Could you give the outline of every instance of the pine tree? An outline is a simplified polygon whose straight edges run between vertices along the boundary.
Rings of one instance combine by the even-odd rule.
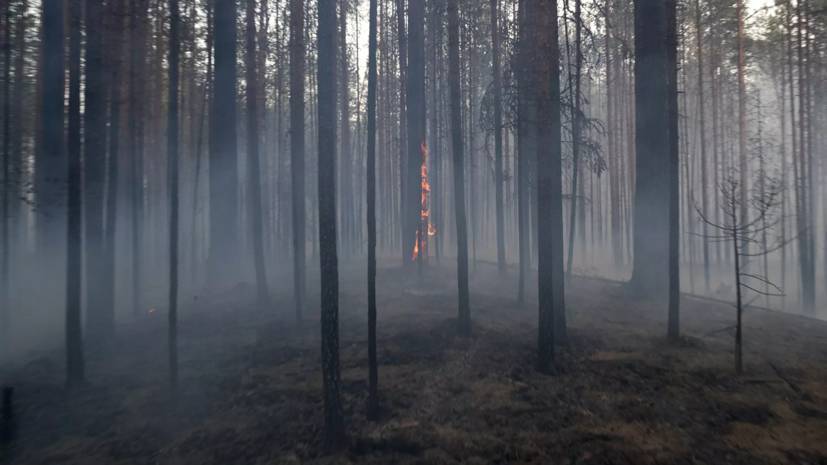
[[[336,191],[335,187],[336,131],[336,0],[320,0],[318,7],[317,51],[318,118],[318,155],[319,251],[321,282],[321,314],[322,362],[325,420],[324,443],[326,450],[335,450],[343,445],[345,436],[340,391],[339,336],[339,291],[336,222]]]

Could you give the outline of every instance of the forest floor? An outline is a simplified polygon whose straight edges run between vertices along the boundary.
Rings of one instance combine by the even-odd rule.
[[[0,377],[16,387],[17,432],[9,463],[34,464],[393,464],[667,464],[827,464],[827,322],[760,310],[745,312],[745,375],[733,375],[733,307],[724,304],[686,298],[682,300],[682,343],[670,346],[664,340],[666,309],[631,298],[622,286],[606,281],[576,278],[568,285],[569,345],[558,352],[556,376],[541,375],[535,370],[536,288],[528,290],[529,302],[523,307],[516,305],[514,269],[505,279],[483,264],[473,275],[472,298],[473,338],[455,337],[456,282],[452,268],[431,266],[421,280],[406,277],[402,269],[380,268],[378,348],[382,417],[369,423],[364,416],[367,389],[366,300],[360,268],[342,272],[341,325],[342,399],[347,420],[348,446],[336,455],[320,454],[322,414],[317,297],[311,297],[304,325],[296,327],[287,291],[279,291],[270,310],[243,303],[252,292],[244,285],[221,298],[201,298],[181,321],[181,380],[176,397],[170,397],[166,381],[165,313],[158,310],[139,322],[120,328],[117,344],[106,349],[88,348],[88,386],[70,395],[62,387],[62,356],[59,350],[0,371]]]

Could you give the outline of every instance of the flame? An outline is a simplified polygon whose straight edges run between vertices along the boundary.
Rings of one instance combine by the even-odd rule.
[[[416,237],[416,238],[411,258],[412,261],[415,261],[418,256],[419,252],[419,241],[420,243],[419,237],[419,233],[417,230]]]
[[[412,253],[412,261],[417,259],[421,251],[427,253],[427,237],[437,235],[437,229],[430,221],[430,211],[429,198],[431,190],[428,174],[428,167],[427,163],[429,151],[427,144],[423,141],[420,148],[422,159],[420,170],[420,225],[417,229],[416,234],[416,238]],[[426,231],[426,234],[421,234],[420,231]]]

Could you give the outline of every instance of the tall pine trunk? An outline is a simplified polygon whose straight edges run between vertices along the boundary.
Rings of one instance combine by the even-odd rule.
[[[305,268],[306,259],[305,254],[306,243],[305,234],[306,215],[305,208],[305,87],[304,0],[290,0],[290,37],[289,41],[290,57],[290,128],[292,219],[293,269],[293,291],[296,321],[301,321],[304,310],[306,293],[305,286],[306,273]]]
[[[556,1],[526,0],[527,12],[530,19],[533,42],[524,46],[531,46],[533,67],[530,77],[531,99],[535,101],[536,111],[537,150],[536,155],[537,201],[538,281],[539,297],[538,356],[538,370],[545,373],[554,372],[554,343],[565,336],[565,316],[563,292],[563,277],[562,182],[561,109],[557,12]]]
[[[214,46],[215,50],[213,122],[213,142],[210,146],[209,190],[210,218],[209,276],[211,285],[228,283],[238,272],[238,218],[238,169],[237,165],[236,56],[237,33],[236,28],[236,0],[215,0],[214,9]]]
[[[377,311],[376,298],[376,138],[377,70],[377,0],[370,0],[369,13],[369,52],[368,75],[367,116],[367,140],[366,181],[368,260],[367,266],[368,288],[368,342],[369,364],[369,392],[367,410],[367,417],[374,421],[378,415],[378,367],[376,347],[376,315]]]
[[[321,285],[321,320],[322,362],[325,421],[324,443],[326,450],[336,450],[344,444],[345,433],[340,395],[339,334],[339,293],[336,220],[336,111],[336,0],[320,0],[318,5],[317,58],[318,108],[318,178],[319,250]]]
[[[581,76],[582,64],[581,37],[582,31],[581,0],[575,0],[575,11],[574,15],[575,27],[575,71],[573,81],[570,85],[573,89],[571,90],[572,108],[572,179],[570,196],[571,200],[571,205],[569,219],[569,229],[567,263],[567,276],[572,274],[574,258],[575,233],[577,222],[578,202],[582,188],[582,182],[580,174],[580,156],[582,135],[581,134]],[[585,211],[582,205],[579,210]],[[583,233],[581,224],[581,233]]]
[[[103,308],[111,309],[114,314],[115,282],[115,235],[119,197],[118,193],[120,164],[119,154],[120,146],[121,76],[121,55],[123,51],[122,31],[123,23],[123,13],[122,2],[115,1],[108,5],[109,19],[112,22],[107,24],[107,33],[108,53],[106,62],[109,69],[106,86],[109,93],[108,161],[107,172],[104,236],[104,245],[101,276],[101,304]]]
[[[641,294],[660,299],[667,298],[669,268],[669,238],[670,178],[662,174],[671,172],[670,145],[669,132],[671,127],[669,116],[670,101],[669,92],[671,84],[667,78],[667,31],[666,8],[664,0],[637,0],[635,4],[635,84],[635,155],[634,240],[633,250],[634,267],[631,285],[633,289]]]
[[[518,302],[522,305],[525,301],[525,292],[530,262],[529,205],[529,180],[530,158],[536,154],[535,139],[536,135],[533,121],[534,101],[530,99],[530,80],[528,76],[530,72],[531,61],[527,46],[531,42],[530,29],[530,19],[526,13],[526,0],[520,0],[518,13],[519,27],[519,33],[517,57],[517,71],[515,75],[517,81],[518,97],[518,119],[517,124],[518,147],[517,174],[519,257]]]
[[[342,255],[348,256],[352,254],[354,230],[356,212],[354,208],[353,195],[353,177],[352,170],[353,164],[351,148],[350,105],[349,72],[347,42],[347,17],[349,0],[339,0],[339,43],[340,53],[338,57],[341,77],[340,89],[341,107],[341,130],[340,135],[341,153],[339,163],[340,170],[339,174],[340,184],[340,214]]]
[[[67,149],[68,155],[67,186],[66,271],[66,293],[65,297],[66,323],[66,353],[67,387],[76,388],[84,382],[84,360],[82,340],[81,307],[81,277],[82,273],[81,244],[81,118],[80,112],[81,34],[82,23],[81,16],[81,0],[71,0],[69,4],[69,83]]]
[[[502,91],[500,61],[500,33],[498,23],[499,16],[498,7],[498,0],[490,0],[492,48],[492,63],[494,102],[493,113],[494,117],[495,163],[494,171],[495,193],[496,226],[497,260],[498,270],[503,273],[506,268],[504,228],[504,206],[503,145],[502,134],[503,130],[502,111]]]
[[[59,280],[58,268],[63,252],[60,246],[64,239],[66,211],[65,188],[67,179],[64,128],[64,2],[59,1],[41,2],[42,15],[41,24],[40,91],[39,113],[41,120],[35,161],[36,243],[39,254],[54,280]]]
[[[680,213],[679,186],[680,182],[679,165],[679,120],[677,72],[678,67],[677,56],[678,35],[677,20],[677,0],[665,0],[666,42],[666,59],[665,78],[667,82],[668,114],[668,151],[666,155],[668,159],[668,183],[667,187],[669,203],[668,208],[668,261],[669,271],[668,324],[667,335],[670,340],[676,341],[680,335],[679,316],[680,290],[680,244],[679,223]],[[689,184],[689,175],[685,181]]]
[[[703,75],[704,66],[703,55],[703,45],[702,14],[700,0],[695,0],[695,13],[696,47],[698,73],[697,77],[698,99],[698,111],[699,115],[698,126],[699,137],[698,142],[701,167],[701,211],[704,215],[708,214],[709,203],[708,198],[708,174],[706,145],[705,118],[705,109]],[[710,292],[710,274],[709,237],[708,224],[703,221],[702,242],[704,281],[704,288],[706,292]]]
[[[114,328],[114,309],[104,301],[103,275],[105,271],[104,254],[104,190],[106,155],[106,101],[102,37],[103,23],[102,19],[103,5],[102,0],[86,0],[86,35],[84,117],[84,150],[83,161],[86,278],[87,332],[89,340],[100,341],[111,336]]]
[[[450,105],[454,187],[455,217],[457,232],[457,273],[458,295],[458,330],[461,335],[470,335],[471,331],[468,267],[468,238],[466,214],[465,189],[465,172],[464,151],[462,135],[461,100],[462,96],[460,88],[459,29],[458,9],[457,2],[449,1],[447,6],[448,28],[448,78],[450,94]]]
[[[405,245],[407,252],[407,264],[415,260],[412,253],[418,240],[425,244],[428,230],[423,230],[423,222],[420,215],[422,190],[420,175],[420,167],[423,159],[422,150],[426,143],[426,125],[424,54],[424,1],[411,1],[408,6],[408,51],[406,96],[407,110],[407,166],[405,172],[406,206],[403,212],[405,220]],[[418,254],[415,258],[421,269],[427,249],[420,245]]]
[[[170,27],[169,60],[168,74],[169,84],[168,90],[167,153],[167,171],[169,190],[169,265],[168,326],[168,357],[170,380],[171,386],[176,387],[178,380],[178,349],[177,345],[178,289],[178,261],[179,203],[179,68],[180,44],[180,13],[178,0],[169,0]]]
[[[258,79],[256,45],[256,31],[255,0],[246,0],[246,51],[245,56],[247,115],[247,149],[248,217],[252,238],[252,248],[258,303],[261,307],[267,304],[269,297],[264,259],[263,230],[262,213],[263,215],[261,188],[259,146],[259,114]]]
[[[3,117],[2,178],[0,208],[0,232],[2,243],[0,243],[0,293],[0,350],[6,351],[8,347],[10,315],[10,257],[10,226],[10,200],[12,188],[10,176],[11,170],[11,95],[10,91],[11,71],[11,1],[6,3],[3,15],[4,26],[3,53],[4,72],[3,85]]]

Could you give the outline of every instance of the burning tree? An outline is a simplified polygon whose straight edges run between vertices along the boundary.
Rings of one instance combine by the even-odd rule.
[[[722,224],[707,216],[697,205],[696,209],[702,221],[718,232],[701,236],[712,241],[729,242],[734,257],[733,268],[735,283],[735,302],[736,314],[735,335],[735,369],[737,374],[743,373],[742,340],[742,319],[743,309],[762,296],[784,296],[782,289],[765,275],[750,272],[750,257],[765,256],[784,247],[787,242],[782,238],[770,244],[766,241],[767,234],[783,221],[783,217],[776,213],[780,204],[778,200],[783,189],[782,184],[762,171],[758,173],[757,187],[748,197],[742,197],[740,175],[734,170],[723,179],[719,186],[721,202]],[[744,294],[748,290],[756,295],[749,301],[744,304]]]
[[[431,223],[430,214],[430,194],[431,190],[428,172],[428,149],[427,144],[423,142],[420,146],[420,150],[422,159],[420,167],[420,220],[416,232],[416,238],[412,252],[411,260],[416,261],[427,256],[428,237],[436,235],[437,231],[436,227]]]

